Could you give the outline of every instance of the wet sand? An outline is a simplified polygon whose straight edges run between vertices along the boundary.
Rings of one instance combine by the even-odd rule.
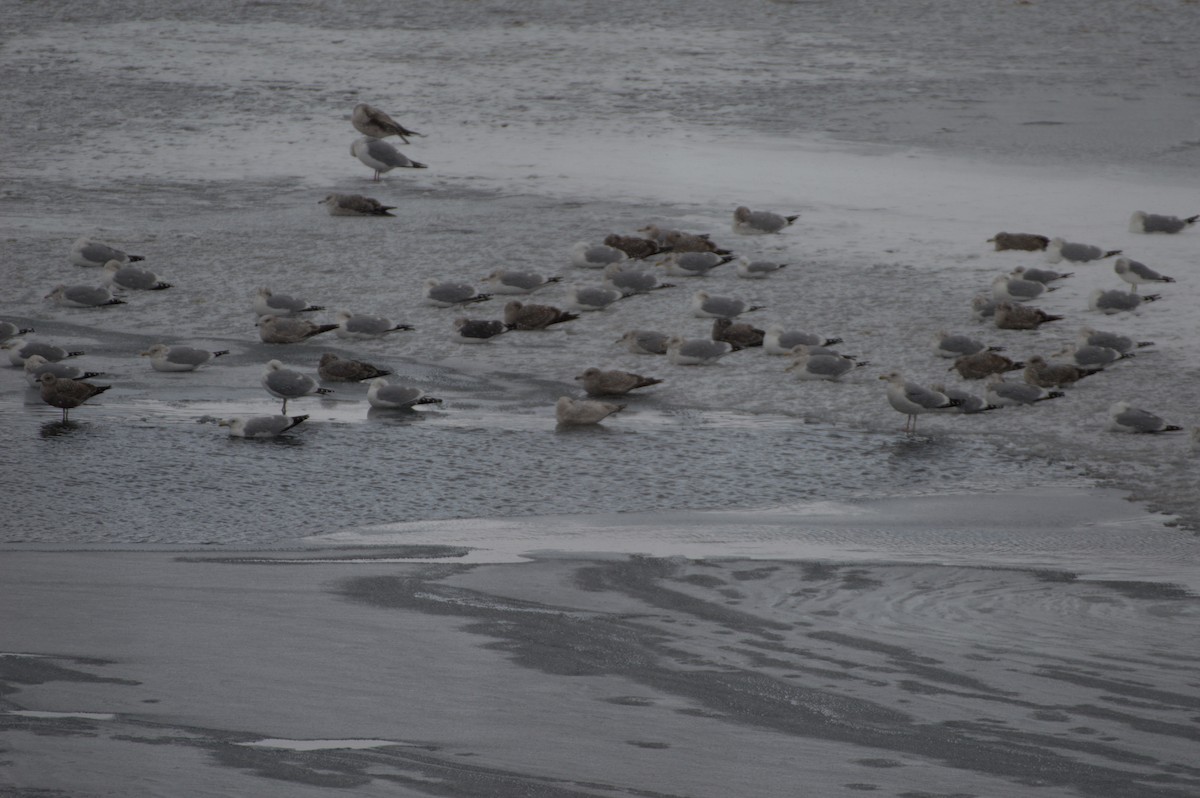
[[[1200,610],[1196,596],[1174,585],[1081,578],[1066,572],[907,564],[764,561],[635,557],[543,559],[527,563],[464,565],[457,548],[374,548],[254,552],[6,552],[0,567],[0,604],[10,610],[0,638],[0,739],[6,795],[179,795],[319,795],[577,795],[779,796],[805,785],[807,794],[1014,795],[1185,796],[1200,790],[1194,636],[1187,634]]]

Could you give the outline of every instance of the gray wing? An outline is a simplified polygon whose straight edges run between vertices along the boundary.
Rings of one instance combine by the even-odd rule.
[[[925,409],[936,409],[948,407],[948,398],[942,393],[933,391],[911,382],[905,382],[904,387],[904,397],[909,401]]]
[[[175,346],[168,349],[166,356],[168,362],[192,366],[199,366],[204,364],[213,358],[213,353],[206,350],[183,346]]]
[[[268,372],[264,377],[264,385],[268,391],[281,397],[292,398],[306,396],[317,388],[316,382],[311,378],[298,372],[284,369]]]
[[[1166,426],[1165,421],[1159,416],[1139,408],[1130,407],[1114,415],[1114,421],[1122,426],[1142,432],[1153,432],[1161,430]]]

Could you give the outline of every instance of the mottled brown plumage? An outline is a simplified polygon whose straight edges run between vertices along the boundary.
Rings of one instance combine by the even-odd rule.
[[[716,318],[713,324],[711,334],[713,341],[722,341],[732,344],[736,350],[763,345],[765,331],[757,328],[747,323],[736,323],[728,318]]]
[[[602,370],[592,366],[574,378],[581,382],[586,393],[593,396],[616,395],[623,395],[632,390],[661,383],[661,379],[644,376],[629,372],[617,370]]]
[[[68,419],[68,410],[78,406],[95,396],[107,390],[111,387],[107,385],[101,386],[81,380],[57,377],[51,373],[44,373],[37,378],[40,385],[40,394],[43,401],[52,406],[62,409],[62,419],[65,423]]]
[[[982,379],[991,375],[1024,368],[1025,364],[990,351],[985,351],[960,357],[956,359],[952,369],[957,371],[964,379]]]
[[[669,250],[654,239],[632,236],[624,236],[614,233],[608,235],[604,240],[604,244],[624,252],[629,258],[642,259],[646,258]]]
[[[1044,323],[1061,320],[1062,316],[1048,314],[1037,308],[1006,302],[1000,302],[995,305],[994,321],[997,328],[1003,329],[1026,330],[1034,330]]]
[[[1031,251],[1040,251],[1045,250],[1050,241],[1048,237],[1036,234],[999,232],[987,242],[993,243],[996,251],[1012,250]]]
[[[553,306],[537,304],[525,304],[514,299],[506,304],[504,312],[504,323],[512,330],[540,330],[555,324],[578,319],[580,315],[561,310]]]
[[[349,359],[343,359],[332,353],[324,353],[321,358],[318,367],[318,373],[321,379],[329,381],[359,382],[392,374],[391,370],[381,369],[365,362]]]

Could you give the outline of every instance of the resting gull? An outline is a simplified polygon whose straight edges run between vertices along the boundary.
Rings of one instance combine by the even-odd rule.
[[[674,287],[673,284],[660,282],[652,272],[637,266],[631,267],[623,263],[614,263],[605,268],[604,273],[605,283],[627,295],[645,293],[654,290]]]
[[[1134,406],[1126,401],[1118,401],[1109,407],[1109,429],[1113,431],[1139,433],[1157,433],[1182,430],[1181,426],[1166,423],[1162,418],[1148,411]]]
[[[1079,343],[1092,345],[1103,346],[1125,353],[1129,352],[1136,348],[1142,348],[1154,345],[1154,341],[1137,341],[1127,336],[1112,332],[1102,331],[1086,326],[1080,329],[1078,337]]]
[[[308,419],[308,415],[291,416],[283,415],[262,415],[258,416],[243,416],[219,419],[218,425],[229,429],[230,437],[249,438],[270,438],[275,437],[287,431]]]
[[[267,314],[260,317],[256,323],[259,330],[260,339],[265,343],[283,344],[298,343],[316,335],[338,329],[339,325],[335,324],[319,324],[303,319],[276,316],[272,314]]]
[[[468,283],[449,281],[443,281],[431,277],[423,281],[423,296],[427,304],[442,308],[474,303],[485,301],[491,298],[492,294],[479,293]]]
[[[68,410],[82,404],[91,398],[111,388],[111,385],[96,385],[87,381],[64,378],[58,378],[52,373],[43,373],[37,378],[40,385],[40,395],[43,401],[52,406],[62,409],[62,419],[65,423],[68,419]]]
[[[785,268],[788,264],[770,260],[754,260],[744,257],[738,259],[735,267],[737,276],[747,279],[764,279],[780,270]]]
[[[753,211],[745,206],[740,206],[734,210],[732,228],[735,233],[751,235],[777,233],[793,223],[799,215],[786,216],[767,211]]]
[[[122,264],[144,260],[143,256],[129,254],[106,243],[85,237],[81,237],[74,242],[69,257],[71,263],[78,266],[89,267],[93,266],[102,267],[110,261],[115,260]]]
[[[1035,299],[1044,293],[1056,289],[1041,282],[1005,275],[1000,275],[995,278],[992,283],[993,296],[999,301],[1024,302]]]
[[[988,243],[993,243],[996,251],[1014,250],[1027,251],[1040,251],[1046,249],[1050,241],[1048,237],[1036,234],[999,232],[993,238],[988,239]]]
[[[456,333],[460,341],[464,343],[482,343],[509,330],[508,326],[501,320],[489,320],[471,319],[464,317],[458,317],[454,322]]]
[[[421,389],[411,386],[389,383],[385,377],[377,377],[370,381],[367,396],[369,404],[373,407],[379,409],[407,409],[420,404],[442,403],[442,399],[425,395]]]
[[[583,425],[596,424],[613,414],[623,409],[626,405],[592,400],[576,400],[562,395],[557,401],[555,408],[557,422],[561,425]]]
[[[571,289],[568,293],[568,302],[573,309],[580,311],[599,311],[603,310],[615,302],[629,295],[616,288],[604,286],[578,286]]]
[[[1079,243],[1068,242],[1059,237],[1052,239],[1046,249],[1045,260],[1050,263],[1057,263],[1063,260],[1074,262],[1085,262],[1110,257],[1121,254],[1121,250],[1105,250],[1097,246]]]
[[[1024,330],[1035,330],[1042,324],[1062,320],[1063,316],[1049,314],[1038,308],[1003,301],[996,303],[993,318],[996,327],[1001,329]]]
[[[630,372],[619,370],[604,370],[594,367],[589,367],[575,377],[582,385],[586,393],[593,396],[616,395],[623,395],[634,389],[651,386],[661,383],[661,379],[649,377]]]
[[[61,362],[51,362],[37,354],[25,358],[24,367],[27,382],[32,386],[37,387],[40,374],[49,373],[60,379],[85,380],[100,376],[101,372],[86,371],[78,366]]]
[[[1041,355],[1034,355],[1028,359],[1023,375],[1024,380],[1029,384],[1045,388],[1060,388],[1069,387],[1085,377],[1098,373],[1098,369],[1087,369],[1071,364],[1054,364],[1047,362]]]
[[[379,368],[371,364],[357,360],[340,358],[335,353],[325,353],[321,356],[318,366],[318,376],[323,380],[333,382],[359,382],[392,374],[390,370]]]
[[[326,206],[329,214],[333,216],[395,216],[389,212],[397,207],[384,205],[376,199],[357,194],[349,194],[331,193],[318,203]]]
[[[1068,358],[1073,364],[1081,368],[1095,370],[1101,369],[1120,360],[1134,357],[1134,352],[1123,352],[1106,346],[1091,344],[1066,345],[1055,357]]]
[[[963,334],[952,334],[943,330],[938,332],[933,338],[933,350],[936,355],[946,358],[957,358],[967,355],[972,355],[982,352],[989,352],[1002,351],[1004,347],[996,346],[989,346],[982,341]]]
[[[973,414],[998,409],[998,406],[989,404],[985,399],[964,390],[935,383],[930,387],[933,391],[943,393],[952,401],[957,403],[951,411],[963,414]]]
[[[384,138],[395,135],[399,137],[405,144],[409,143],[407,136],[423,136],[423,134],[407,129],[383,111],[365,103],[360,103],[354,107],[351,117],[351,123],[355,129],[366,136],[373,138]]]
[[[29,357],[37,355],[50,362],[57,362],[67,358],[82,355],[84,351],[70,351],[54,345],[38,341],[27,341],[21,338],[16,338],[4,342],[0,347],[8,351],[10,361],[12,365],[22,367]]]
[[[203,349],[180,345],[171,346],[159,343],[153,345],[139,354],[144,357],[149,357],[151,365],[153,370],[164,372],[181,372],[192,371],[211,362],[216,358],[228,354],[230,350],[223,350],[211,351]]]
[[[335,333],[338,337],[353,339],[369,339],[385,337],[388,333],[402,331],[410,331],[414,329],[412,325],[397,323],[387,317],[365,314],[356,314],[343,310],[338,312],[337,317],[338,321]]]
[[[1024,362],[1018,362],[992,351],[982,351],[974,354],[962,356],[956,359],[951,369],[956,371],[965,379],[982,379],[994,374],[1021,369],[1025,367]]]
[[[712,242],[708,234],[696,234],[674,229],[663,229],[653,223],[637,230],[671,251],[717,252],[719,254],[729,254],[729,250],[724,250]]]
[[[552,276],[548,277],[532,271],[497,269],[485,277],[483,281],[494,294],[527,294],[563,280],[561,276]]]
[[[574,245],[571,254],[571,261],[574,266],[581,268],[605,268],[614,263],[618,263],[629,260],[629,256],[622,250],[607,244],[592,244],[585,242],[580,242]]]
[[[272,360],[267,363],[260,382],[268,393],[283,400],[282,413],[286,414],[288,400],[316,394],[320,395],[332,393],[331,389],[320,387],[315,379],[298,371],[285,367],[279,360]]]
[[[603,242],[606,246],[617,249],[630,258],[643,259],[666,251],[669,249],[653,239],[634,236],[625,236],[613,233],[606,236]]]
[[[995,297],[983,294],[976,294],[972,300],[972,314],[976,321],[982,321],[994,317],[995,313],[995,309],[998,302]]]
[[[787,330],[780,324],[772,324],[766,328],[763,340],[764,351],[769,354],[776,355],[789,355],[796,346],[803,345],[810,347],[827,347],[844,341],[839,337],[824,337],[802,330]]]
[[[1180,232],[1196,223],[1200,219],[1200,215],[1195,215],[1185,218],[1180,218],[1176,216],[1148,213],[1139,210],[1134,212],[1131,216],[1129,227],[1130,231],[1136,233],[1163,233],[1172,234]]]
[[[275,294],[267,288],[263,287],[258,289],[253,305],[254,312],[259,316],[272,315],[279,317],[286,316],[292,316],[304,312],[309,312],[323,310],[324,306],[310,304],[304,300],[285,294]]]
[[[552,325],[574,320],[579,318],[578,314],[568,312],[553,306],[540,304],[528,304],[515,300],[510,300],[506,305],[504,311],[504,322],[510,329],[526,331],[544,329]]]
[[[24,328],[7,321],[0,321],[0,343],[16,338],[27,333],[34,332],[34,328]]]
[[[1011,273],[1011,276],[1020,279],[1029,280],[1041,283],[1046,284],[1073,276],[1074,272],[1059,272],[1054,270],[1023,266],[1015,268]]]
[[[747,323],[737,323],[728,318],[719,317],[714,320],[711,330],[711,336],[714,341],[723,341],[731,344],[737,350],[753,347],[763,346],[765,331]]]
[[[163,281],[152,271],[134,266],[124,265],[115,260],[111,260],[103,266],[106,273],[106,280],[109,285],[120,289],[135,290],[164,290],[172,287],[170,283]]]
[[[86,308],[95,308],[121,304],[125,304],[124,300],[115,297],[107,286],[71,285],[59,284],[48,294],[44,298],[52,300],[65,307]]]
[[[666,346],[666,355],[671,362],[677,365],[710,365],[715,363],[722,357],[734,351],[734,347],[727,342],[704,339],[688,339],[681,336],[673,336],[668,339]]]
[[[664,266],[668,273],[677,276],[703,276],[713,269],[732,260],[732,256],[722,255],[711,252],[684,252],[680,253],[670,253],[656,265]]]
[[[1158,300],[1162,297],[1157,294],[1142,295],[1132,291],[1126,291],[1118,289],[1096,289],[1089,297],[1089,309],[1110,315],[1126,311],[1136,310],[1141,304]]]
[[[634,354],[657,355],[666,355],[668,342],[672,336],[661,332],[645,330],[630,330],[623,334],[615,343],[624,343],[629,351]]]
[[[793,351],[794,360],[785,370],[795,373],[800,379],[834,381],[856,368],[869,364],[864,362],[858,362],[846,356],[830,353],[813,353],[806,345],[797,345]]]
[[[934,412],[954,411],[959,404],[943,393],[906,380],[900,372],[892,371],[878,378],[888,382],[886,393],[889,404],[896,410],[906,415],[905,432],[912,434],[916,433],[917,415]]]
[[[719,318],[732,318],[747,312],[762,309],[765,305],[752,305],[738,298],[723,296],[714,296],[703,290],[698,290],[693,294],[692,303],[693,315],[697,317]]]
[[[1118,277],[1131,285],[1131,290],[1136,292],[1139,284],[1160,283],[1174,283],[1175,279],[1160,273],[1140,262],[1123,257],[1117,259],[1114,263],[1114,270]]]
[[[1024,382],[1009,382],[999,375],[993,375],[989,378],[985,391],[985,397],[990,404],[1002,407],[1006,406],[1029,405],[1038,402],[1065,396],[1061,391],[1049,391],[1039,386]]]
[[[378,181],[381,175],[395,168],[411,168],[420,169],[427,168],[427,165],[410,159],[388,143],[380,139],[366,137],[356,140],[351,147],[351,154],[365,165],[374,170],[373,180]]]

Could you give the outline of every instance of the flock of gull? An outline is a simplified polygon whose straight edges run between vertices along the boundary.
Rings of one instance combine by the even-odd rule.
[[[717,245],[708,234],[662,229],[650,223],[634,235],[610,234],[601,241],[578,243],[569,254],[575,267],[600,271],[603,283],[570,288],[567,308],[527,301],[529,294],[561,281],[562,277],[515,269],[497,269],[484,279],[485,292],[467,283],[428,278],[422,287],[425,303],[442,308],[471,308],[498,295],[510,295],[500,319],[459,316],[453,321],[454,334],[461,343],[482,343],[515,331],[538,331],[574,321],[584,312],[600,311],[625,298],[675,286],[660,280],[652,265],[671,278],[695,278],[731,262],[739,278],[767,279],[788,265],[771,260],[740,257]],[[1061,398],[1072,385],[1130,357],[1148,342],[1084,327],[1076,344],[1050,356],[1033,355],[1021,363],[971,335],[941,332],[934,338],[934,354],[951,360],[961,378],[984,382],[983,396],[943,385],[920,386],[894,370],[882,375],[889,404],[905,416],[905,432],[915,433],[917,416],[932,413],[977,413]],[[645,329],[628,330],[618,341],[634,354],[663,355],[674,365],[709,365],[736,351],[758,346],[767,354],[791,357],[787,370],[802,379],[834,381],[869,364],[832,348],[842,340],[773,324],[761,329],[737,319],[762,306],[697,289],[690,300],[693,316],[712,319],[711,336],[696,339]],[[417,405],[442,402],[415,387],[388,381],[390,370],[326,352],[319,361],[316,378],[272,358],[260,377],[263,390],[283,402],[279,414],[219,419],[234,437],[260,438],[280,435],[309,417],[287,415],[287,402],[333,392],[323,384],[354,381],[368,384],[367,400],[373,408],[408,410]],[[1043,251],[1048,264],[1112,261],[1114,274],[1129,288],[1097,289],[1089,299],[1089,309],[1103,314],[1126,313],[1160,297],[1138,291],[1141,285],[1169,284],[1175,280],[1117,251],[1035,234],[1002,232],[989,239],[997,251]],[[325,308],[263,287],[252,301],[258,332],[263,343],[287,345],[329,333],[350,341],[382,338],[414,328],[385,317],[340,311],[334,323],[317,323],[305,316]],[[64,423],[70,411],[112,387],[91,382],[96,375],[68,362],[77,352],[22,337],[33,330],[0,320],[0,343],[47,404],[61,409]],[[172,287],[133,256],[105,242],[81,237],[70,251],[71,264],[103,270],[103,284],[59,284],[45,297],[63,306],[92,308],[124,304],[123,291],[161,291]],[[1023,266],[994,279],[988,292],[977,294],[971,305],[975,317],[1003,329],[1033,330],[1061,319],[1032,305],[1072,273]],[[588,398],[559,397],[554,410],[559,425],[597,424],[626,406],[609,400],[664,381],[626,371],[588,367],[576,377]],[[353,142],[350,153],[371,170],[375,181],[393,168],[427,168],[403,154],[384,139],[419,136],[373,106],[359,104],[350,119],[362,137]],[[155,371],[194,371],[228,352],[157,343],[143,353]],[[1110,429],[1151,434],[1181,429],[1151,412],[1121,400],[1110,407]],[[732,213],[732,231],[742,236],[783,233],[798,217],[740,206]],[[320,201],[332,216],[390,216],[395,208],[363,195],[334,193]],[[1130,217],[1131,232],[1174,235],[1191,227],[1200,219],[1136,212]],[[1023,379],[1008,379],[1004,374],[1019,371]]]

